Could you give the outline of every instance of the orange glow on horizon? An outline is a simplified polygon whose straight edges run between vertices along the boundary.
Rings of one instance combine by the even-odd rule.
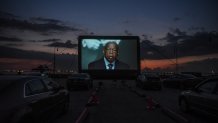
[[[169,67],[175,67],[176,60],[174,59],[170,59],[154,60],[144,60],[146,59],[140,61],[141,63],[141,69],[147,68],[152,69],[161,68],[161,69]],[[182,64],[195,61],[199,61],[204,60],[210,58],[218,58],[218,54],[209,54],[211,55],[195,56],[190,56],[179,58],[178,59],[178,64]]]
[[[169,61],[167,60],[141,60],[141,69],[148,68],[152,69],[159,68],[165,68],[171,66]]]
[[[0,58],[0,64],[2,65],[1,68],[4,68],[4,66],[6,70],[6,68],[9,69],[17,69],[30,70],[39,66],[40,65],[45,65],[45,64],[49,66],[52,65],[52,62],[47,61],[43,60],[25,59],[9,58]]]

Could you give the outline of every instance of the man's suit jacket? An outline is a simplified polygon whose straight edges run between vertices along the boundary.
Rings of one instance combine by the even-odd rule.
[[[94,69],[98,69],[101,70],[106,69],[105,62],[104,63],[104,58],[102,58],[100,59],[95,61],[88,64],[88,69],[92,69],[90,70]],[[129,65],[118,60],[116,60],[115,63],[115,69],[114,67],[115,70],[119,69],[123,69],[126,70],[124,69],[129,69]]]

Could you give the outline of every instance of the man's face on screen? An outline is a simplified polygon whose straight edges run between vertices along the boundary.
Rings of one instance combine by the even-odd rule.
[[[109,42],[111,43],[106,44],[103,52],[105,56],[106,59],[111,63],[116,60],[116,59],[118,55],[118,47],[115,43]]]

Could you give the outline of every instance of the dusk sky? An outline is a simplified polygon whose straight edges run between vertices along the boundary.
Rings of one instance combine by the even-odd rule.
[[[86,35],[90,34],[99,35],[133,35],[140,36],[141,40],[141,68],[151,70],[160,70],[165,71],[174,70],[175,65],[175,42],[177,42],[178,60],[181,71],[198,71],[205,72],[218,71],[218,26],[217,22],[218,18],[217,10],[218,0],[128,0],[43,0],[0,0],[0,70],[11,69],[30,69],[42,64],[45,64],[52,68],[52,64],[54,48],[56,46],[57,60],[57,65],[58,69],[76,69],[77,61],[77,37],[80,35]]]

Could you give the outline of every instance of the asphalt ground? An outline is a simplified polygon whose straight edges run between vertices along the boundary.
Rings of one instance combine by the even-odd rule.
[[[166,123],[174,123],[175,121],[163,114],[160,108],[149,109],[147,108],[148,104],[146,99],[140,97],[131,91],[130,90],[127,86],[124,86],[122,82],[115,81],[102,81],[103,85],[97,94],[99,98],[99,103],[98,105],[89,107],[89,114],[86,120],[85,119],[85,123],[140,123],[144,122],[149,123],[159,123],[157,122]]]
[[[70,102],[69,109],[67,113],[54,119],[53,123],[75,123],[81,114],[84,109],[93,90],[91,88],[90,90],[78,89],[79,90],[71,91],[70,92]],[[53,79],[61,85],[65,87],[66,89],[66,79]]]
[[[62,116],[55,119],[54,123],[115,123],[140,123],[144,122],[151,123],[157,122],[166,123],[171,123],[175,122],[180,123],[215,123],[213,120],[198,112],[199,111],[195,111],[188,113],[184,113],[179,110],[178,103],[178,96],[181,90],[172,89],[168,88],[164,88],[160,91],[147,90],[143,90],[136,87],[134,81],[129,81],[124,82],[120,81],[104,80],[98,80],[94,82],[94,88],[88,91],[82,90],[74,91],[70,92],[70,107],[68,113]],[[95,105],[87,106],[88,101],[92,98],[93,91],[94,93],[97,87],[99,91],[96,93],[100,104]],[[148,103],[147,97],[151,97],[159,106],[151,110],[147,109]],[[65,87],[64,80],[60,80],[61,84]],[[99,82],[102,82],[102,87],[99,88]]]
[[[131,88],[131,90],[134,90],[136,94],[141,95],[142,95],[145,97],[151,97],[157,102],[158,102],[163,110],[163,113],[167,115],[178,122],[185,123],[215,123],[218,121],[214,121],[210,116],[208,116],[197,110],[193,110],[190,112],[186,113],[182,112],[179,108],[178,102],[178,98],[181,91],[182,90],[177,89],[167,88],[163,87],[161,91],[150,90],[146,90],[136,87],[135,83],[132,81],[128,81],[127,86]]]

